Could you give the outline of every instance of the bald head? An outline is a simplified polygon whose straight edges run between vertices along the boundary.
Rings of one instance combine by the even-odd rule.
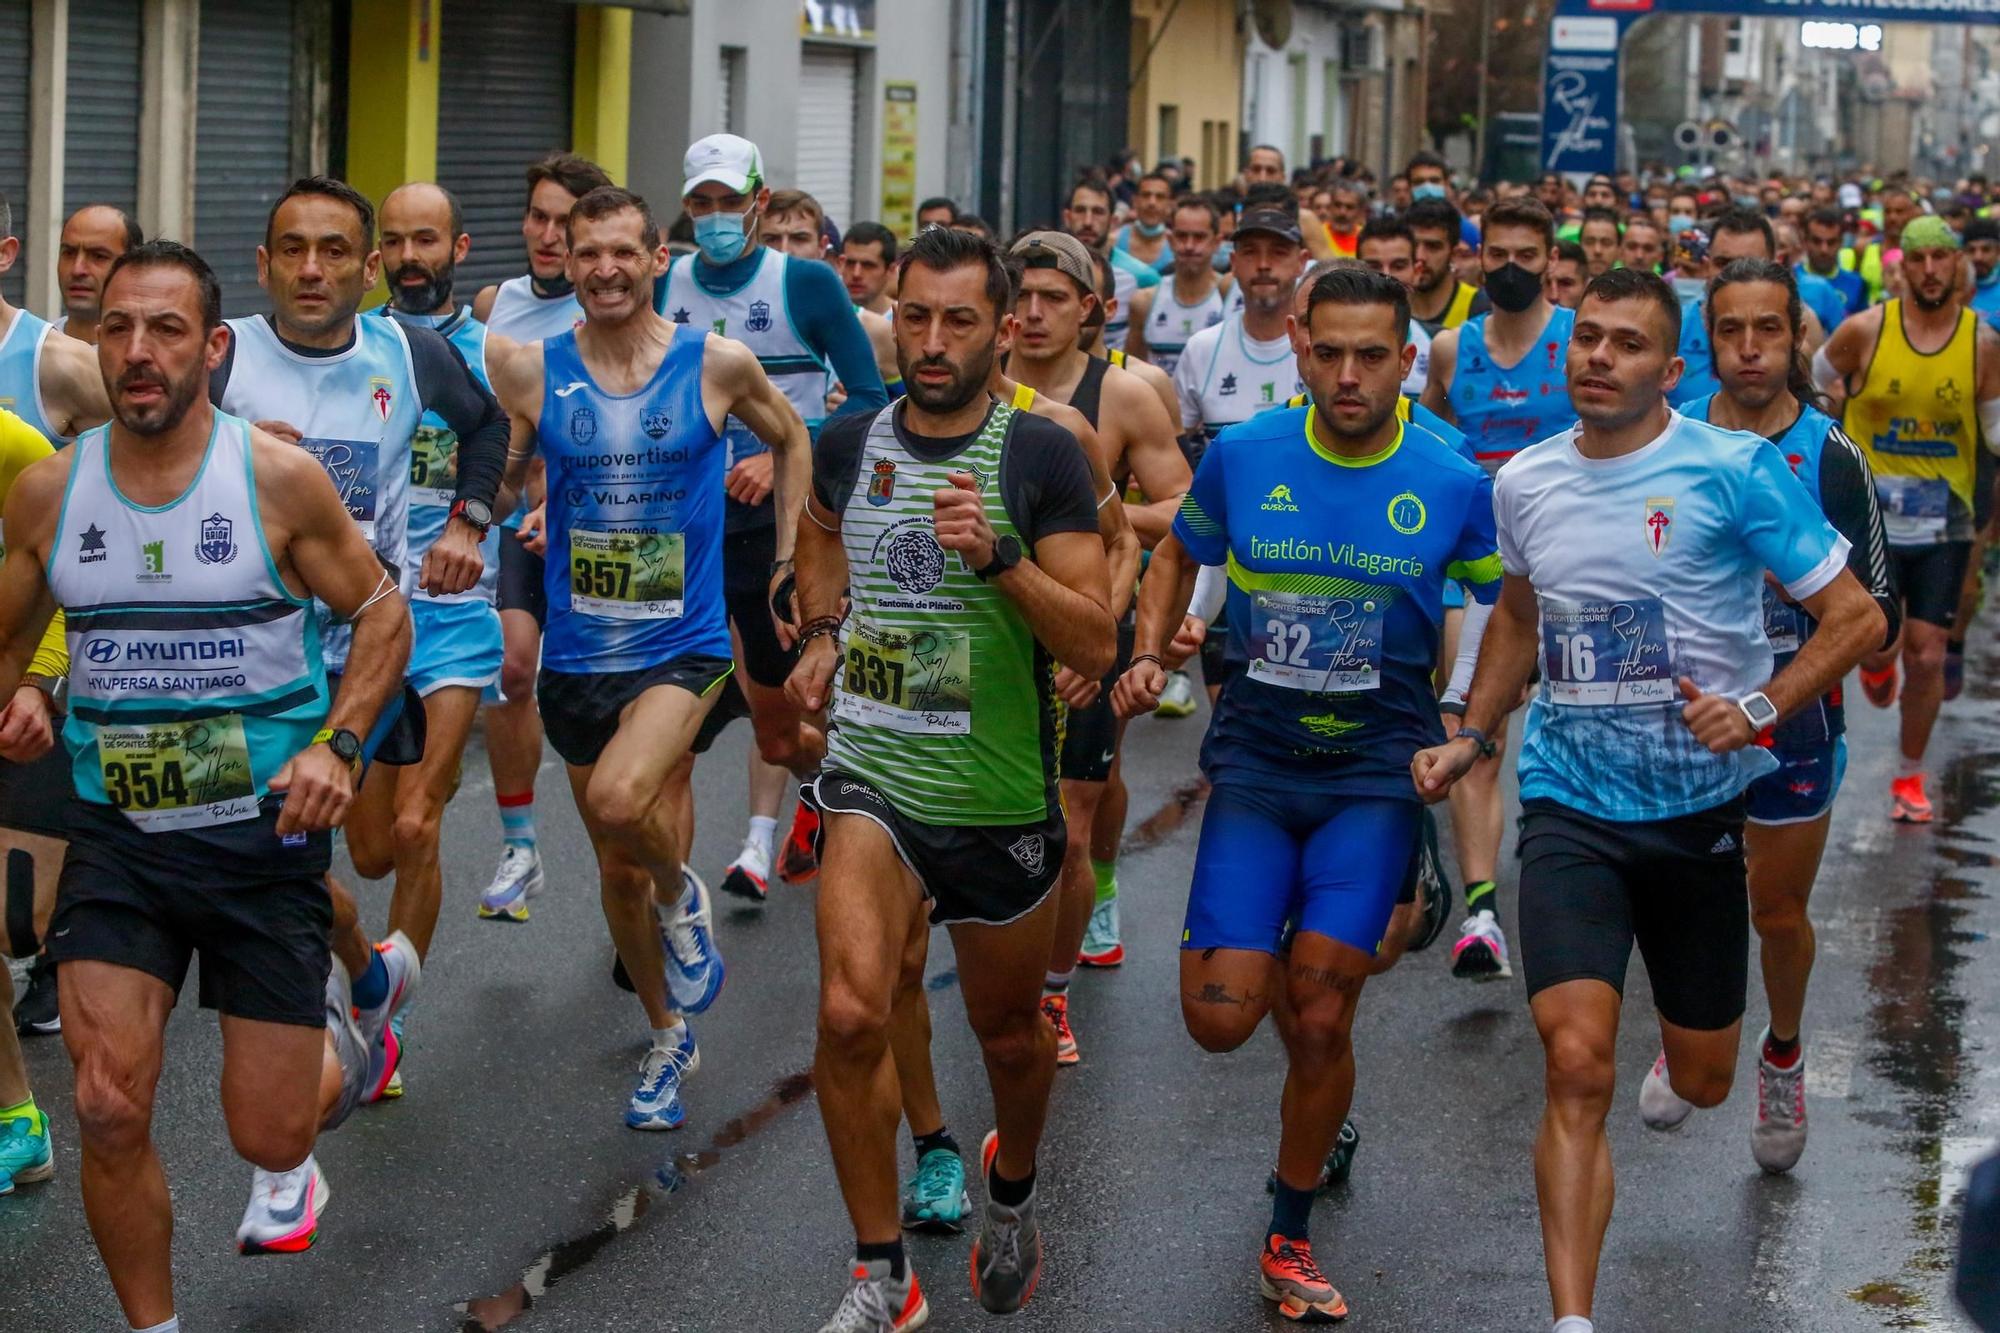
[[[461,209],[450,192],[428,181],[402,184],[385,198],[378,214],[382,268],[395,308],[411,314],[450,314],[453,308],[452,291],[456,265],[470,250],[470,239],[463,230]]]
[[[94,203],[79,209],[66,220],[59,239],[58,272],[66,314],[76,327],[77,336],[91,338],[100,308],[103,286],[112,264],[120,256],[143,242],[143,235],[136,221],[118,207]]]

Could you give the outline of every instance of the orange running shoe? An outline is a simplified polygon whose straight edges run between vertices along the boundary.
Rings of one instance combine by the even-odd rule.
[[[1068,1017],[1066,994],[1044,994],[1042,1001],[1042,1012],[1056,1031],[1057,1041],[1056,1063],[1058,1067],[1073,1066],[1080,1062],[1079,1048]]]
[[[1269,1235],[1260,1259],[1260,1283],[1263,1296],[1279,1303],[1279,1312],[1289,1320],[1313,1323],[1332,1323],[1347,1317],[1348,1308],[1341,1294],[1327,1279],[1314,1259],[1309,1241]]]
[[[1872,672],[1864,668],[1859,673],[1864,694],[1875,707],[1887,709],[1895,702],[1898,690],[1898,674],[1896,665],[1893,661],[1880,672]]]
[[[815,845],[821,821],[819,812],[802,799],[797,805],[794,821],[781,853],[779,863],[779,878],[787,884],[803,884],[815,878],[819,873]]]
[[[1935,813],[1925,791],[1923,773],[1912,773],[1893,779],[1891,784],[1892,818],[1896,822],[1919,823],[1931,823]]]

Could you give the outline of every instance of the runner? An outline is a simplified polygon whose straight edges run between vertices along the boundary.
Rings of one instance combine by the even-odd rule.
[[[1357,246],[1359,261],[1372,271],[1388,274],[1410,291],[1414,286],[1416,271],[1414,232],[1400,218],[1373,217],[1363,228]],[[1422,393],[1428,378],[1431,338],[1421,325],[1412,325],[1409,341],[1416,351],[1401,391],[1414,398]],[[1308,282],[1301,282],[1301,296],[1308,290]]]
[[[525,920],[527,898],[541,890],[544,879],[536,838],[535,781],[543,758],[543,733],[534,693],[546,615],[544,557],[535,549],[546,532],[540,509],[540,464],[537,460],[521,503],[502,524],[497,595],[505,647],[498,701],[490,701],[484,712],[486,747],[503,834],[501,860],[479,900],[478,914],[486,919]],[[482,290],[474,301],[473,319],[515,343],[536,342],[570,331],[584,317],[567,274],[566,219],[577,198],[611,181],[597,164],[571,154],[557,152],[529,167],[521,232],[528,258],[528,273]]]
[[[581,328],[523,349],[494,368],[495,385],[515,422],[532,424],[548,474],[548,542],[563,558],[546,571],[549,618],[539,687],[540,711],[552,745],[563,759],[598,862],[605,915],[620,960],[646,1013],[652,1038],[624,1119],[631,1129],[674,1129],[686,1121],[679,1085],[700,1063],[695,1039],[679,1014],[699,1014],[713,1002],[725,978],[700,891],[683,880],[683,857],[671,825],[686,753],[732,667],[724,590],[724,433],[727,416],[772,451],[776,554],[786,558],[805,481],[809,440],[797,415],[742,344],[666,320],[653,310],[661,237],[645,200],[617,187],[600,187],[576,202],[567,221],[568,271],[587,316]],[[510,490],[527,478],[529,456],[517,442],[508,464]]]
[[[1866,658],[1860,675],[1865,695],[1881,709],[1898,701],[1897,657],[1907,675],[1901,686],[1900,769],[1891,784],[1891,818],[1921,824],[1934,817],[1922,765],[1945,688],[1946,652],[1983,505],[1977,493],[1978,450],[2000,448],[2000,335],[1954,299],[1961,259],[1958,236],[1940,219],[1921,218],[1904,227],[1900,283],[1906,295],[1846,320],[1813,359],[1814,380],[1822,389],[1844,389],[1843,428],[1862,449],[1874,474],[1903,613],[1899,645]]]
[[[1884,632],[1881,613],[1845,566],[1848,549],[1776,451],[1755,438],[1679,418],[1665,402],[1678,370],[1680,301],[1661,278],[1624,268],[1592,281],[1567,351],[1568,386],[1583,424],[1525,450],[1498,474],[1494,504],[1506,578],[1488,626],[1463,724],[1449,743],[1418,753],[1411,768],[1418,791],[1434,802],[1465,776],[1540,664],[1544,678],[1529,714],[1521,760],[1521,938],[1531,1009],[1545,1049],[1546,1100],[1534,1159],[1555,1333],[1589,1333],[1598,1262],[1613,1201],[1606,1119],[1615,1088],[1614,1054],[1624,980],[1635,940],[1645,957],[1674,1091],[1697,1106],[1719,1105],[1732,1082],[1748,973],[1742,791],[1776,764],[1754,740],[1769,725],[1815,703]],[[1790,665],[1773,680],[1760,596],[1767,568],[1819,623]]]
[[[108,421],[111,411],[96,360],[88,344],[58,334],[48,322],[0,297],[0,409],[11,411],[55,445],[69,442],[77,433]],[[13,233],[11,208],[5,196],[0,194],[0,274],[6,274],[19,258],[21,242]]]
[[[822,261],[839,272],[842,265],[833,258],[826,234],[830,225],[819,202],[811,195],[799,190],[774,191],[758,229],[760,244],[805,262]],[[901,393],[895,362],[893,335],[888,317],[852,300],[852,292],[848,293],[855,314],[869,340],[879,374],[890,397]],[[831,414],[845,401],[845,388],[832,376],[824,410]]]
[[[843,235],[838,267],[850,299],[856,307],[886,317],[893,317],[895,302],[887,292],[898,249],[896,235],[881,223],[865,221],[852,224]]]
[[[1162,275],[1174,273],[1176,265],[1176,257],[1171,247],[1168,226],[1174,207],[1172,183],[1166,175],[1156,170],[1138,177],[1132,203],[1133,221],[1118,230],[1114,236],[1113,249],[1124,252],[1138,262],[1149,265]]]
[[[1583,291],[1589,280],[1588,261],[1581,244],[1558,240],[1552,248],[1549,265],[1546,271],[1544,295],[1551,305],[1574,311],[1580,304]]]
[[[1220,323],[1224,317],[1224,286],[1212,266],[1219,239],[1219,214],[1210,199],[1190,195],[1173,204],[1170,237],[1172,256],[1171,281],[1138,292],[1132,297],[1124,356],[1151,363],[1171,377],[1184,347],[1196,331]]]
[[[1311,246],[1315,258],[1356,258],[1360,229],[1369,215],[1367,191],[1360,183],[1348,178],[1336,178],[1327,185],[1325,192],[1329,201],[1325,213],[1319,217],[1326,246]]]
[[[1462,578],[1489,601],[1498,585],[1489,480],[1479,468],[1404,425],[1395,408],[1410,359],[1406,289],[1383,274],[1337,269],[1313,285],[1300,362],[1313,403],[1228,429],[1212,442],[1170,536],[1159,546],[1142,587],[1135,661],[1116,689],[1121,714],[1149,711],[1166,681],[1160,658],[1182,616],[1197,565],[1229,565],[1229,676],[1203,749],[1203,768],[1213,786],[1201,833],[1180,956],[1182,1011],[1189,1032],[1206,1051],[1236,1050],[1272,1011],[1289,1055],[1272,1220],[1260,1250],[1260,1289],[1291,1320],[1341,1319],[1348,1307],[1313,1257],[1308,1224],[1311,1205],[1353,1095],[1353,1013],[1417,850],[1422,806],[1402,783],[1412,755],[1442,737],[1432,689],[1446,578]],[[1310,540],[1325,530],[1342,533],[1340,543]],[[1297,928],[1281,964],[1286,923]]]
[[[1617,213],[1610,206],[1592,206],[1585,209],[1576,240],[1585,253],[1587,278],[1594,278],[1614,266],[1618,261],[1622,240],[1622,233]]]
[[[1974,288],[1968,306],[1988,324],[2000,328],[2000,222],[1990,217],[1975,217],[1969,221],[1961,235],[1961,240],[1974,274]]]
[[[1155,287],[1161,282],[1160,270],[1109,244],[1113,203],[1108,187],[1095,177],[1085,177],[1072,187],[1062,215],[1062,227],[1093,251],[1104,255],[1112,264],[1116,302],[1108,315],[1103,337],[1106,348],[1124,351],[1134,297],[1139,290]]]
[[[1845,300],[1848,315],[1860,314],[1870,303],[1867,287],[1860,276],[1841,263],[1846,224],[1841,211],[1834,207],[1820,207],[1808,213],[1804,222],[1804,254],[1797,271],[1801,274],[1809,273],[1832,284]]]
[[[228,353],[219,286],[204,261],[183,246],[155,240],[120,257],[106,282],[99,359],[118,417],[20,476],[8,497],[6,535],[17,557],[0,565],[0,639],[32,642],[57,606],[65,610],[69,654],[79,664],[65,736],[79,800],[50,940],[62,977],[63,1035],[74,1065],[85,1206],[102,1261],[131,1328],[175,1331],[169,1195],[150,1133],[166,1023],[194,954],[201,954],[201,1005],[221,1011],[221,1102],[232,1145],[257,1167],[260,1192],[315,1220],[326,1192],[313,1152],[326,1040],[331,910],[324,882],[332,835],[351,801],[361,740],[401,683],[410,620],[397,590],[316,461],[290,444],[210,406],[208,377]],[[320,665],[319,604],[352,626],[353,667],[336,698]],[[115,665],[240,660],[238,671]],[[0,663],[0,692],[12,693],[24,654]]]
[[[1746,849],[1751,918],[1759,937],[1770,1022],[1759,1043],[1758,1094],[1751,1136],[1753,1156],[1766,1171],[1783,1172],[1795,1165],[1805,1145],[1807,1127],[1801,1021],[1816,942],[1806,908],[1828,834],[1831,810],[1847,762],[1842,688],[1836,687],[1775,727],[1770,750],[1780,767],[1753,781],[1746,793]],[[1883,643],[1893,642],[1901,614],[1890,579],[1886,541],[1871,474],[1858,448],[1820,408],[1799,342],[1804,328],[1795,280],[1787,265],[1742,259],[1725,267],[1713,282],[1706,304],[1722,392],[1687,407],[1688,418],[1763,436],[1777,447],[1827,518],[1849,543],[1848,567],[1882,609],[1888,628]],[[1763,616],[1777,671],[1785,668],[1815,627],[1811,619],[1765,584]],[[1642,1117],[1654,1128],[1672,1128],[1694,1109],[1673,1093],[1660,1063],[1646,1081],[1641,1096]]]
[[[1492,307],[1484,290],[1459,279],[1452,269],[1453,254],[1461,241],[1464,225],[1460,212],[1444,199],[1417,199],[1403,216],[1414,237],[1416,265],[1415,280],[1411,296],[1413,320],[1433,339],[1444,329],[1455,328]]]
[[[91,204],[75,210],[64,223],[59,240],[58,277],[62,287],[65,314],[55,322],[54,328],[90,345],[96,343],[104,280],[115,258],[145,241],[142,229],[131,216],[113,205]]]
[[[1433,340],[1430,378],[1421,401],[1465,432],[1488,474],[1496,474],[1519,450],[1573,423],[1574,415],[1564,384],[1564,358],[1576,312],[1550,304],[1545,294],[1546,271],[1554,239],[1554,219],[1533,199],[1496,202],[1482,220],[1481,261],[1493,310]],[[1453,840],[1468,912],[1453,950],[1453,975],[1472,980],[1504,979],[1513,975],[1506,938],[1498,916],[1497,874],[1504,833],[1500,784],[1507,727],[1504,715],[1493,729],[1492,754],[1479,751],[1469,779],[1455,785],[1451,799]],[[1469,632],[1461,622],[1446,627],[1454,658],[1460,637]]]
[[[1620,248],[1620,262],[1622,266],[1657,273],[1665,259],[1665,239],[1659,222],[1649,215],[1641,213],[1633,215],[1626,220]]]
[[[920,233],[901,260],[897,337],[908,398],[869,421],[841,419],[821,437],[800,548],[801,659],[789,684],[803,710],[833,706],[827,765],[814,790],[825,812],[818,908],[821,974],[816,1090],[857,1239],[852,1282],[826,1331],[910,1329],[927,1320],[929,1310],[898,1233],[889,1029],[894,992],[922,980],[898,975],[911,933],[927,930],[922,909],[951,929],[969,1018],[985,1055],[999,1127],[985,1137],[981,1159],[987,1195],[984,1225],[972,1253],[973,1290],[985,1309],[1005,1313],[1027,1302],[1041,1268],[1034,1165],[1054,1067],[1054,1034],[1037,1007],[1057,909],[1051,899],[1065,839],[1057,796],[1052,659],[1093,680],[1112,665],[1116,640],[1090,467],[1073,435],[985,394],[1013,291],[1004,261],[983,239],[944,229]],[[926,666],[909,646],[919,634],[937,637],[945,657]],[[912,668],[965,682],[918,681]]]
[[[1692,294],[1684,299],[1680,355],[1684,365],[1680,381],[1668,397],[1676,407],[1714,394],[1719,387],[1704,309],[1708,281],[1728,264],[1748,257],[1772,262],[1778,258],[1775,232],[1769,220],[1754,210],[1734,207],[1718,215],[1709,225],[1705,252],[1676,267],[1677,282],[1692,284]],[[1808,304],[1804,311],[1804,351],[1809,358],[1827,336]]]
[[[916,224],[919,231],[932,226],[951,226],[958,220],[959,211],[954,201],[948,197],[936,196],[925,200],[919,204],[916,214]]]

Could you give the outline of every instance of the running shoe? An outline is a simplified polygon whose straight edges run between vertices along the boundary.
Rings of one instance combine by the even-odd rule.
[[[297,1167],[281,1173],[254,1168],[252,1195],[236,1234],[240,1254],[247,1256],[278,1253],[301,1253],[311,1248],[316,1239],[318,1221],[331,1197],[325,1176],[311,1154]]]
[[[700,1014],[712,1005],[724,984],[726,971],[712,934],[712,906],[707,885],[690,867],[682,865],[684,893],[674,909],[655,909],[659,918],[669,996],[675,1007],[688,1014]]]
[[[1892,820],[1899,822],[1927,824],[1933,821],[1934,810],[1925,790],[1923,773],[1911,773],[1892,779],[1891,788],[1892,807],[1891,814]]]
[[[1453,891],[1440,863],[1436,823],[1428,806],[1424,810],[1416,877],[1420,912],[1416,936],[1407,944],[1407,952],[1419,952],[1431,947],[1444,932],[1453,903]]]
[[[1807,1138],[1807,1112],[1805,1098],[1805,1053],[1801,1046],[1791,1067],[1773,1065],[1764,1053],[1771,1038],[1768,1026],[1759,1041],[1757,1110],[1751,1133],[1752,1156],[1764,1171],[1775,1174],[1789,1171],[1801,1157]]]
[[[529,918],[528,899],[540,893],[544,885],[544,876],[538,852],[534,847],[509,843],[505,848],[493,879],[482,892],[476,912],[481,919],[525,923]]]
[[[53,1177],[52,1141],[46,1116],[37,1108],[26,1114],[17,1114],[0,1121],[0,1197],[11,1193],[16,1185],[46,1182]]]
[[[1032,1296],[1041,1271],[1042,1253],[1033,1192],[1018,1208],[1009,1208],[991,1200],[991,1182],[998,1145],[997,1130],[987,1132],[981,1150],[982,1174],[988,1193],[982,1229],[971,1250],[970,1268],[973,1293],[983,1308],[992,1313],[1011,1313],[1023,1307]]]
[[[1125,953],[1120,936],[1120,916],[1116,893],[1094,906],[1077,960],[1081,965],[1097,968],[1116,968],[1125,960]]]
[[[330,967],[324,1002],[324,1013],[327,1032],[331,1038],[341,1077],[339,1095],[333,1107],[320,1126],[320,1134],[328,1132],[342,1124],[363,1101],[368,1090],[372,1051],[355,1020],[349,978],[345,968],[336,958]]]
[[[1042,1011],[1054,1029],[1057,1037],[1056,1062],[1058,1067],[1073,1066],[1081,1061],[1077,1042],[1069,1021],[1066,994],[1044,994],[1041,1005]]]
[[[963,1230],[965,1216],[971,1209],[963,1162],[956,1151],[939,1148],[925,1153],[918,1164],[916,1174],[903,1184],[901,1200],[901,1225],[910,1230],[957,1234]]]
[[[680,1097],[681,1081],[699,1070],[700,1056],[691,1029],[683,1025],[683,1038],[677,1046],[669,1048],[651,1047],[643,1060],[640,1074],[624,1118],[627,1127],[639,1130],[674,1130],[685,1124],[686,1113]]]
[[[1505,979],[1512,976],[1507,943],[1504,933],[1493,913],[1482,910],[1467,917],[1460,927],[1461,934],[1452,951],[1452,974],[1458,978],[1484,981]]]
[[[1333,1146],[1326,1159],[1315,1192],[1324,1193],[1346,1183],[1350,1175],[1359,1140],[1357,1128],[1351,1118],[1344,1121]],[[1267,1177],[1266,1194],[1275,1194],[1277,1173],[1275,1167]]]
[[[1958,699],[1963,691],[1964,679],[1964,646],[1961,642],[1947,645],[1943,669],[1943,698],[1948,701]]]
[[[760,905],[768,898],[768,883],[772,868],[772,857],[768,847],[763,840],[753,838],[745,842],[736,859],[727,868],[720,887],[725,892]]]
[[[802,798],[798,803],[793,823],[784,845],[779,864],[779,877],[787,884],[804,884],[816,877],[819,870],[815,845],[821,823],[819,811]]]
[[[1156,713],[1161,717],[1179,719],[1193,715],[1197,709],[1197,699],[1195,690],[1188,673],[1184,669],[1169,672],[1167,681],[1156,706]]]
[[[27,1036],[60,1034],[61,1022],[59,1008],[58,969],[45,953],[36,957],[29,971],[27,985],[16,1002],[13,1015],[18,1033]]]
[[[1893,661],[1879,672],[1872,672],[1865,668],[1860,668],[1859,675],[1864,694],[1870,703],[1879,708],[1886,709],[1894,703],[1897,695],[1898,677],[1897,665]]]
[[[1341,1294],[1327,1279],[1315,1261],[1309,1241],[1269,1235],[1260,1258],[1260,1287],[1264,1297],[1279,1304],[1279,1313],[1290,1321],[1330,1324],[1346,1317],[1348,1308]]]
[[[913,1268],[906,1263],[905,1278],[894,1279],[889,1260],[876,1260],[865,1263],[856,1262],[851,1273],[852,1283],[830,1319],[822,1325],[819,1333],[893,1333],[920,1328],[928,1321],[930,1311]]]
[[[400,1093],[401,1028],[395,1021],[402,1016],[421,977],[422,965],[414,946],[400,930],[374,946],[388,971],[389,985],[385,999],[377,1006],[356,1008],[354,1017],[371,1054],[370,1077],[365,1100],[371,1103]],[[396,1091],[389,1091],[393,1080]]]
[[[1662,1051],[1642,1083],[1639,1096],[1639,1107],[1642,1120],[1650,1128],[1663,1131],[1677,1128],[1691,1115],[1695,1107],[1676,1093],[1670,1083],[1665,1055]]]

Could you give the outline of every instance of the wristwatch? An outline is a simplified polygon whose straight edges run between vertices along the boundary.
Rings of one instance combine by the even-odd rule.
[[[360,739],[353,731],[344,729],[321,729],[314,735],[312,743],[316,745],[323,743],[339,758],[346,762],[354,773],[359,774],[362,761],[362,744]]]
[[[463,498],[454,501],[448,516],[462,519],[477,530],[482,541],[491,526],[493,518],[491,506],[477,499]]]
[[[1738,706],[1752,726],[1754,733],[1761,733],[1778,721],[1779,713],[1775,706],[1763,692],[1751,692],[1737,701]]]
[[[1011,533],[998,537],[994,545],[991,561],[985,566],[972,572],[981,580],[989,580],[1016,567],[1022,558],[1022,546],[1018,538]]]
[[[66,714],[69,679],[67,675],[54,676],[30,672],[22,676],[22,683],[37,689],[44,694],[51,713]]]
[[[1474,742],[1482,756],[1486,758],[1493,758],[1497,752],[1497,746],[1484,731],[1474,727],[1462,726],[1452,736],[1452,740],[1468,739]]]

